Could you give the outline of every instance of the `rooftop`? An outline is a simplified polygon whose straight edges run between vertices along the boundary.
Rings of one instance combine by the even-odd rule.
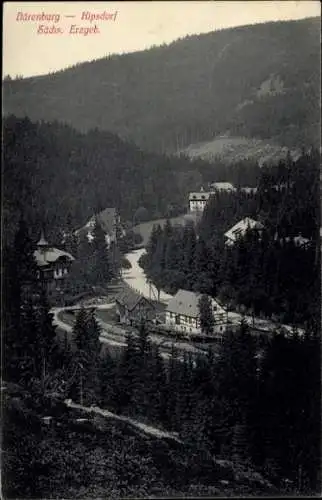
[[[166,311],[190,317],[197,318],[199,315],[199,301],[202,295],[202,294],[180,289],[175,296],[170,299],[166,309]],[[212,298],[212,304],[214,313],[223,313],[224,309]]]
[[[235,187],[231,183],[227,182],[215,182],[211,184],[211,188],[215,190],[216,190],[235,191]]]
[[[263,225],[259,222],[255,220],[248,217],[245,217],[247,218],[242,219],[226,232],[224,236],[228,239],[234,241],[240,236],[244,236],[247,230],[252,229],[263,229]]]
[[[198,305],[200,297],[200,294],[186,290],[180,289],[173,298],[170,299],[166,310],[170,312],[187,316],[197,318],[199,314],[199,307]]]
[[[62,258],[66,259],[70,261],[74,261],[75,260],[73,256],[69,253],[58,249],[53,247],[49,247],[47,250],[38,249],[34,251],[34,256],[36,260],[37,265],[41,267],[41,266],[45,266],[53,263]]]
[[[258,189],[256,188],[258,187],[251,187],[245,186],[240,188],[242,192],[249,193],[256,193]]]
[[[130,311],[134,309],[141,299],[148,300],[142,295],[136,292],[132,289],[128,288],[123,290],[118,294],[115,301],[122,305],[127,307]]]
[[[201,191],[199,192],[193,192],[189,193],[189,201],[195,201],[208,200],[212,193],[210,192]]]

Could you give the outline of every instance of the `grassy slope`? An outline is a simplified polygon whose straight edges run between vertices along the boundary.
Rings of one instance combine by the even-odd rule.
[[[234,162],[246,159],[251,159],[257,161],[261,164],[268,161],[275,161],[286,156],[288,148],[284,148],[273,142],[264,140],[244,137],[222,136],[217,136],[212,141],[192,144],[181,151],[191,158],[199,157],[209,161],[217,158],[224,159],[228,162]],[[298,151],[294,150],[292,155],[296,157]]]

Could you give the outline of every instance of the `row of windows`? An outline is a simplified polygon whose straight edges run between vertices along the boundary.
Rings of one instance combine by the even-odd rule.
[[[170,317],[171,319],[175,318],[176,322],[176,324],[180,324],[181,323],[186,322],[190,324],[195,324],[196,319],[187,316],[179,315],[178,315],[174,313],[170,312]]]
[[[205,200],[207,199],[205,195],[201,195],[200,198],[196,198],[198,197],[195,195],[193,195],[192,198],[194,200]]]

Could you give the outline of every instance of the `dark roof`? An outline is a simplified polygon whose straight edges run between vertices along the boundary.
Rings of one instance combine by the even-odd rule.
[[[126,306],[130,311],[134,309],[139,302],[143,299],[153,305],[150,301],[143,296],[144,295],[139,294],[130,288],[126,289],[125,289],[121,292],[119,294],[116,298],[116,302],[117,302],[121,305]]]
[[[69,253],[58,249],[53,247],[51,247],[46,250],[38,249],[37,248],[34,252],[34,256],[36,260],[37,265],[41,267],[44,266],[50,265],[58,260],[63,258],[71,262],[75,260],[73,256]]]

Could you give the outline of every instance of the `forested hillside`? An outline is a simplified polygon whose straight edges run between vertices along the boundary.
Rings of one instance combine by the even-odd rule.
[[[84,135],[65,125],[57,123],[31,123],[28,118],[19,120],[12,116],[5,121],[4,132],[4,188],[3,195],[4,225],[8,238],[22,212],[32,232],[37,231],[44,227],[49,238],[57,239],[60,230],[80,227],[96,212],[108,207],[117,207],[124,219],[131,221],[136,210],[144,205],[150,218],[163,215],[177,204],[183,206],[189,186],[189,173],[181,178],[176,166],[188,163],[178,159],[169,159],[165,157],[144,153],[135,146],[124,142],[116,136],[107,132],[91,131]],[[191,183],[190,188],[194,186],[196,179]]]
[[[303,144],[318,144],[320,112],[318,104],[320,97],[320,22],[318,18],[297,21],[280,22],[241,27],[199,35],[188,36],[169,45],[125,55],[117,55],[79,65],[50,75],[4,82],[4,112],[36,119],[64,121],[83,131],[96,127],[113,132],[133,141],[144,149],[173,152],[193,143],[210,140],[215,136],[228,132],[232,135],[273,139],[282,146],[299,147]]]
[[[188,192],[198,188],[205,182],[225,180],[238,184],[243,180],[246,184],[255,185],[259,170],[258,165],[241,162],[237,165],[227,166],[223,163],[210,164],[201,160],[191,161],[185,157],[177,158],[143,152],[134,145],[123,141],[114,134],[96,130],[83,134],[66,125],[57,122],[53,123],[42,122],[32,123],[28,118],[21,119],[11,116],[4,120],[3,142],[4,146],[3,191],[3,205],[5,240],[10,239],[22,212],[35,239],[39,236],[40,227],[44,227],[48,238],[55,242],[59,236],[60,231],[74,229],[82,226],[94,213],[107,207],[117,207],[124,221],[133,222],[133,218],[141,206],[145,208],[146,219],[173,216],[183,212],[187,206]]]

